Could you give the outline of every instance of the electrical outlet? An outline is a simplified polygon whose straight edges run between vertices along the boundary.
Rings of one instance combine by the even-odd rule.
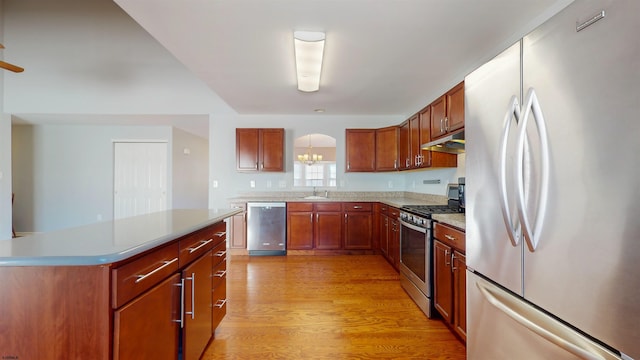
[[[255,188],[256,184],[254,180],[251,180],[250,182],[250,186],[251,188]]]
[[[272,186],[272,181],[268,180],[266,183],[266,187],[268,188],[271,188]]]
[[[218,188],[219,184],[217,180],[213,180],[213,184],[212,182],[213,188]]]

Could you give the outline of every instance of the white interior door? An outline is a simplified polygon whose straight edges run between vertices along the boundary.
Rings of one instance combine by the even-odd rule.
[[[165,210],[167,206],[167,173],[168,151],[167,143],[161,142],[154,143],[150,142],[114,142],[114,219],[127,217]]]

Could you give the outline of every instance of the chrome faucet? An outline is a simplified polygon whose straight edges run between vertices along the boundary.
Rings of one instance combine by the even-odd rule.
[[[317,196],[317,193],[315,185],[313,188],[313,196]]]

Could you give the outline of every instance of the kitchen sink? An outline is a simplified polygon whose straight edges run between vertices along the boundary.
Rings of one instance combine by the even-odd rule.
[[[324,200],[329,198],[323,196],[311,195],[312,196],[308,196],[304,197],[304,199],[313,200],[318,200],[322,199]]]

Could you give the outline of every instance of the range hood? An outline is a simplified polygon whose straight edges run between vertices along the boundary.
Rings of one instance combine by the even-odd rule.
[[[461,131],[422,145],[420,149],[426,150],[456,154],[460,154],[465,152],[465,141],[464,130]]]

